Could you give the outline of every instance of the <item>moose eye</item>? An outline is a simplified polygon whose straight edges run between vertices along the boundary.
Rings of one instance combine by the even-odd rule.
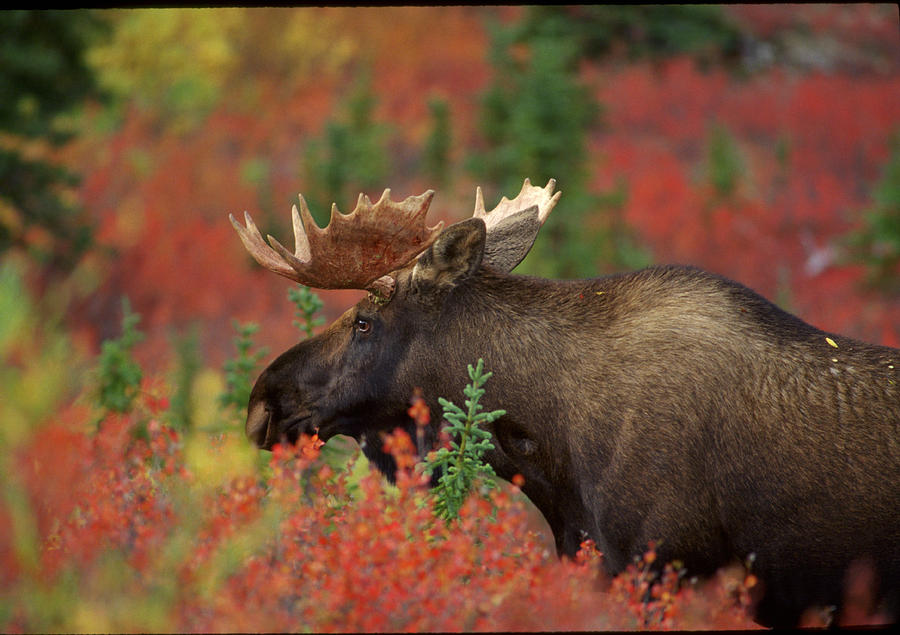
[[[361,318],[357,318],[354,323],[354,327],[358,332],[363,333],[368,333],[371,329],[371,322],[365,319]]]

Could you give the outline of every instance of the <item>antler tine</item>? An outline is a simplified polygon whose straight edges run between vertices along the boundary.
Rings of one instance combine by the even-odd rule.
[[[246,227],[242,226],[230,213],[229,218],[232,224],[237,231],[242,242],[249,253],[260,265],[278,274],[294,280],[295,271],[285,262],[277,257],[276,253],[265,242],[249,213],[245,210],[244,217]]]
[[[544,189],[547,196],[553,195],[548,202],[543,206],[539,206],[540,212],[540,219],[542,224],[545,222],[550,213],[555,207],[561,196],[562,192],[560,190],[554,194],[553,193],[556,186],[556,179],[550,179]],[[526,179],[524,183],[528,184],[528,179]]]
[[[486,213],[484,203],[484,199],[482,189],[479,185],[476,188],[476,201],[475,206],[474,217],[484,218]]]
[[[382,195],[376,203],[375,207],[383,205],[390,200],[390,196],[391,192],[390,188],[386,188],[383,192]],[[430,203],[430,198],[429,201]]]
[[[307,261],[310,259],[309,241],[307,235],[307,228],[313,228],[318,231],[318,227],[313,219],[307,204],[301,193],[298,196],[300,207],[299,212],[297,205],[292,205],[292,225],[295,242],[295,255],[300,259]]]

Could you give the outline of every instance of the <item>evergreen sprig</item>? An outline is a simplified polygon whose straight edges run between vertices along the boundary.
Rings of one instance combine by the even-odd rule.
[[[305,333],[307,338],[312,337],[314,329],[324,323],[324,317],[315,315],[324,307],[323,302],[317,294],[307,287],[302,285],[297,285],[297,287],[289,288],[288,293],[289,300],[296,306],[295,314],[298,319],[293,321],[293,325]]]
[[[100,404],[106,411],[124,413],[129,412],[138,393],[143,375],[141,367],[134,359],[132,353],[134,346],[143,339],[143,334],[136,328],[141,316],[132,312],[128,298],[122,297],[122,334],[118,339],[107,340],[102,343],[99,359],[97,396]]]
[[[441,475],[437,484],[432,490],[435,515],[449,523],[456,518],[472,487],[479,479],[488,487],[494,486],[495,473],[491,466],[483,460],[484,453],[494,448],[490,432],[482,429],[482,425],[492,422],[505,414],[506,410],[496,410],[489,412],[480,412],[483,407],[478,402],[485,392],[482,387],[493,373],[483,371],[483,360],[479,359],[476,366],[468,365],[468,371],[471,382],[464,388],[466,411],[448,400],[439,397],[439,402],[443,409],[443,417],[449,423],[450,447],[442,447],[428,457],[424,471],[430,475],[440,469]]]
[[[241,324],[235,319],[232,324],[237,332],[237,336],[234,341],[238,352],[237,358],[225,361],[224,365],[226,386],[225,391],[219,398],[220,404],[224,409],[233,406],[240,412],[247,408],[252,386],[252,377],[259,362],[267,353],[267,349],[263,347],[254,352],[249,351],[253,345],[252,339],[259,327],[256,323]]]

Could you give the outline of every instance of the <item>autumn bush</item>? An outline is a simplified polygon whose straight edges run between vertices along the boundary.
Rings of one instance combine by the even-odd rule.
[[[456,523],[448,525],[434,516],[419,478],[410,473],[392,489],[375,471],[355,472],[355,461],[339,473],[321,460],[315,439],[302,438],[297,447],[275,446],[265,477],[251,471],[214,485],[200,480],[185,458],[183,437],[159,421],[166,403],[147,385],[144,398],[135,413],[105,416],[96,435],[83,432],[86,410],[77,407],[63,412],[11,458],[24,492],[18,510],[3,509],[4,558],[0,620],[4,631],[408,631],[608,629],[651,627],[750,626],[739,602],[738,579],[699,590],[677,581],[677,573],[670,568],[647,598],[650,580],[641,562],[614,581],[605,580],[599,570],[600,554],[587,542],[575,562],[558,561],[531,530],[522,496],[514,485],[467,498]],[[204,461],[219,464],[233,460],[219,442],[210,438]],[[413,450],[408,438],[393,447]]]

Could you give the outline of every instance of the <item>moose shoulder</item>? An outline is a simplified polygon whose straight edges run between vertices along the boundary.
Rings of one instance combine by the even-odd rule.
[[[500,477],[524,476],[523,490],[547,518],[561,554],[573,555],[585,535],[597,541],[611,574],[618,572],[655,540],[661,562],[680,558],[691,573],[703,574],[753,553],[763,593],[755,615],[764,624],[794,624],[808,605],[841,605],[847,568],[858,560],[874,568],[885,609],[897,620],[900,599],[900,351],[818,331],[739,284],[694,268],[668,266],[588,280],[558,281],[513,275],[509,272],[524,257],[557,199],[552,181],[543,189],[526,182],[517,198],[486,213],[479,189],[474,217],[445,228],[423,226],[430,193],[394,204],[386,193],[375,205],[363,196],[352,214],[333,213],[329,229],[316,229],[301,201],[302,217],[294,210],[295,254],[269,238],[278,253],[267,246],[247,215],[247,227],[235,224],[249,250],[261,264],[284,276],[323,288],[351,285],[372,292],[322,333],[281,354],[258,378],[248,405],[247,435],[262,448],[315,431],[323,441],[339,433],[355,437],[378,466],[390,476],[392,460],[381,452],[378,433],[399,426],[414,427],[404,413],[417,386],[435,411],[438,396],[459,399],[461,370],[479,356],[496,376],[483,400],[487,408],[503,408],[508,413],[489,426],[497,447],[485,457]],[[340,236],[367,234],[366,225],[392,227],[384,241],[348,245]],[[349,282],[341,259],[379,261]],[[319,266],[316,248],[332,256],[330,267]],[[370,249],[381,254],[404,253],[395,259],[367,257]]]

